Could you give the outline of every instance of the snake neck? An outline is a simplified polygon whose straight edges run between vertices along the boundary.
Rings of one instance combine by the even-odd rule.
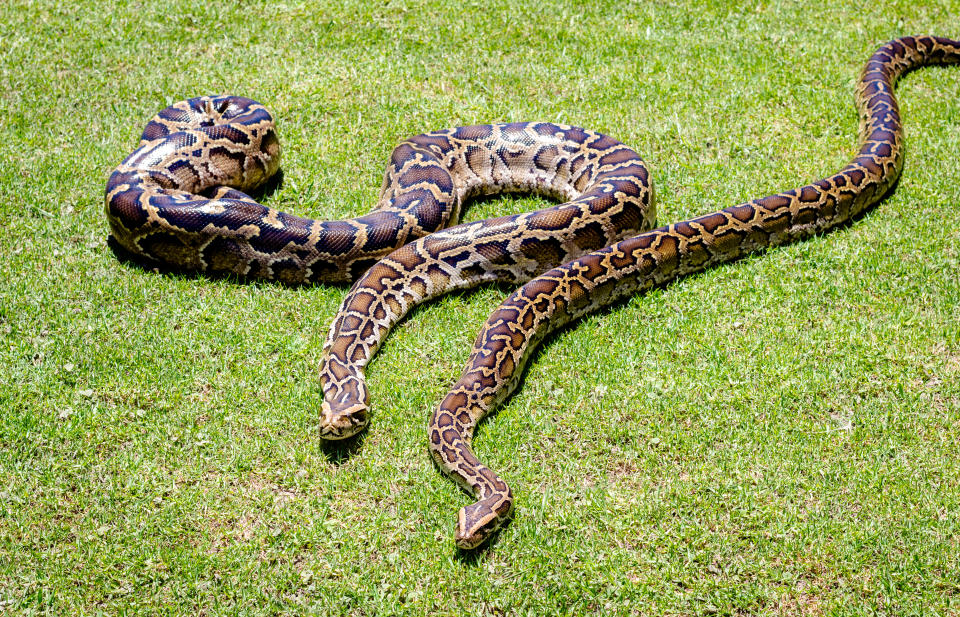
[[[479,461],[469,444],[477,422],[485,413],[484,407],[473,406],[466,409],[461,408],[456,416],[445,411],[445,407],[441,405],[431,418],[429,443],[432,458],[445,475],[453,479],[478,501],[459,510],[455,535],[455,542],[458,547],[465,550],[474,549],[488,541],[510,516],[514,505],[512,492],[507,483],[494,472]]]

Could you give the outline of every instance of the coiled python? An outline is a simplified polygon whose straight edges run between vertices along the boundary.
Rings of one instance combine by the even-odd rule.
[[[244,192],[259,187],[278,170],[280,150],[273,119],[263,106],[247,97],[196,97],[165,108],[146,125],[138,148],[115,169],[106,186],[106,209],[115,242],[135,256],[176,268],[294,283],[351,280],[370,268],[347,295],[325,345],[321,382],[325,397],[322,410],[321,435],[329,440],[348,437],[366,426],[368,398],[361,371],[391,326],[414,305],[447,291],[489,281],[524,282],[540,272],[653,226],[655,207],[648,171],[637,153],[613,138],[589,130],[544,122],[466,126],[419,135],[402,142],[392,153],[377,208],[371,214],[347,221],[315,221],[264,207]],[[463,203],[476,195],[526,191],[566,202],[543,210],[459,225],[406,244],[378,262],[382,256],[409,241],[456,222]]]
[[[461,548],[474,548],[490,537],[511,513],[513,499],[509,486],[476,458],[469,445],[476,424],[517,386],[519,376],[532,351],[549,332],[618,299],[763,248],[786,243],[839,226],[881,199],[895,184],[903,165],[902,125],[892,86],[903,73],[922,65],[960,63],[960,42],[937,37],[919,36],[897,39],[880,47],[867,62],[857,85],[857,105],[860,115],[860,148],[854,159],[836,174],[810,184],[646,232],[572,261],[527,282],[490,315],[477,338],[463,374],[432,415],[429,425],[430,452],[441,469],[478,500],[459,511],[455,540]]]
[[[647,170],[637,154],[616,140],[591,131],[548,123],[516,123],[460,127],[415,136],[396,146],[391,155],[376,208],[367,215],[348,220],[320,221],[292,215],[261,205],[246,193],[262,186],[279,169],[280,147],[272,114],[254,100],[235,96],[204,96],[181,101],[159,112],[145,127],[138,147],[112,172],[106,187],[106,212],[114,241],[136,258],[178,269],[281,281],[288,284],[352,281],[391,251],[412,240],[457,223],[464,202],[473,196],[522,191],[573,202],[534,213],[474,223],[454,230],[430,244],[439,261],[452,260],[448,268],[469,263],[487,281],[505,275],[509,281],[522,281],[555,265],[650,227],[655,217]],[[415,274],[410,276],[410,288],[418,286]],[[455,247],[474,247],[457,253]]]

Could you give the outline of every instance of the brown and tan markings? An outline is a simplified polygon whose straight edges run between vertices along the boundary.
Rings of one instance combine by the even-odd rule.
[[[368,402],[362,371],[389,330],[412,306],[445,292],[489,281],[522,282],[559,264],[652,227],[656,210],[648,170],[636,152],[611,137],[581,128],[542,122],[481,125],[452,128],[412,137],[393,150],[376,210],[368,215],[345,221],[313,221],[265,207],[244,193],[259,186],[278,170],[280,151],[273,119],[263,106],[250,99],[224,96],[188,99],[161,111],[145,128],[139,147],[114,170],[106,188],[106,210],[114,237],[121,246],[139,256],[179,268],[294,283],[352,280],[366,271],[346,297],[325,345],[321,381],[324,397],[320,434],[327,439],[346,438],[366,426]],[[463,224],[423,237],[430,232],[457,223],[463,203],[476,196],[525,191],[565,202],[539,211]]]
[[[525,221],[511,217],[478,223],[454,233],[459,238],[478,232],[484,239],[474,256],[474,269],[484,269],[483,255],[501,248],[518,252],[514,272],[525,272],[526,278],[573,257],[649,227],[655,217],[646,184],[648,175],[638,155],[615,140],[591,131],[548,123],[517,123],[460,127],[414,136],[393,149],[375,210],[365,216],[339,221],[320,221],[288,214],[259,204],[246,193],[263,185],[279,169],[280,147],[273,118],[263,106],[251,99],[233,96],[207,96],[184,100],[161,111],[145,126],[138,148],[121,162],[109,178],[106,189],[106,213],[114,239],[124,249],[143,259],[179,269],[281,281],[290,284],[352,281],[390,252],[413,240],[458,223],[463,203],[473,196],[522,191],[562,199],[576,199],[586,191],[595,191],[593,200],[535,213],[523,238],[507,246],[495,231]],[[568,222],[578,230],[553,233]],[[627,204],[617,213],[613,201]]]
[[[320,433],[326,439],[341,439],[359,432],[368,422],[369,397],[363,371],[392,326],[414,306],[449,290],[474,286],[486,281],[523,282],[550,268],[651,227],[656,216],[649,176],[641,158],[631,149],[608,136],[578,128],[539,123],[453,129],[458,141],[443,140],[441,146],[463,151],[448,168],[466,196],[495,187],[532,191],[568,201],[545,210],[464,224],[426,236],[395,251],[364,273],[344,299],[327,338],[321,376],[324,397]]]
[[[492,313],[477,338],[463,374],[435,411],[429,423],[430,452],[442,470],[478,500],[459,511],[454,541],[462,548],[474,548],[488,539],[510,515],[514,500],[506,483],[477,459],[469,446],[476,424],[517,386],[520,373],[531,352],[548,333],[615,300],[766,247],[782,244],[834,228],[864,211],[890,190],[899,176],[903,160],[902,129],[893,87],[900,75],[922,65],[960,63],[960,42],[929,36],[897,38],[879,48],[869,60],[860,77],[855,94],[860,117],[860,148],[854,159],[839,172],[814,183],[643,233],[569,262],[529,281]]]

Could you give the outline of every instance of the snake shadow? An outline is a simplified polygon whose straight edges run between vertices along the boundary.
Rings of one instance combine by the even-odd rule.
[[[337,466],[343,465],[352,457],[359,453],[368,431],[365,429],[359,433],[348,438],[340,440],[331,440],[321,439],[320,449],[329,462]]]

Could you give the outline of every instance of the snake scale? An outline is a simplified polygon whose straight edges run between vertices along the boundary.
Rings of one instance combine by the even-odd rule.
[[[454,541],[467,550],[487,541],[510,515],[514,500],[506,483],[478,460],[469,446],[476,424],[514,389],[531,351],[549,332],[618,299],[760,249],[790,242],[843,224],[882,198],[895,184],[903,164],[902,129],[893,87],[900,75],[920,65],[960,63],[960,42],[922,35],[894,40],[879,48],[866,64],[857,86],[860,144],[858,155],[838,173],[811,184],[650,231],[656,213],[649,174],[638,155],[615,139],[583,129],[546,123],[521,123],[460,127],[412,137],[393,150],[375,211],[347,221],[312,221],[262,206],[246,193],[262,185],[278,169],[280,150],[272,116],[254,100],[228,96],[195,98],[169,106],[148,123],[137,149],[118,166],[108,181],[105,206],[115,241],[133,255],[178,268],[293,283],[354,280],[325,344],[321,381],[324,394],[320,434],[330,440],[355,434],[367,424],[369,401],[362,371],[393,324],[417,304],[446,291],[488,281],[527,282],[491,315],[478,337],[463,375],[434,412],[429,425],[430,451],[439,468],[478,500],[460,511]],[[465,201],[472,196],[524,190],[567,202],[541,211],[455,226]]]

